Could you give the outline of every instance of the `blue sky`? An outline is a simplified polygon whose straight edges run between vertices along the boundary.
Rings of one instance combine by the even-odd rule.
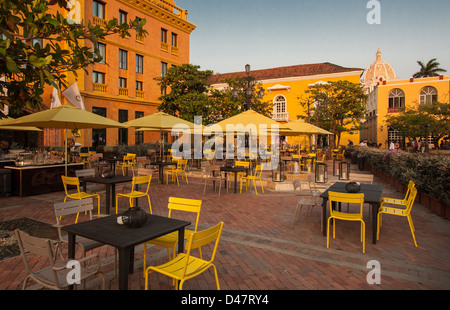
[[[175,0],[177,6],[188,11],[188,20],[197,26],[191,35],[191,64],[200,65],[202,70],[212,70],[216,73],[243,71],[246,63],[250,64],[253,70],[311,63],[329,62],[346,67],[366,68],[374,61],[377,48],[381,49],[383,59],[391,64],[400,79],[406,79],[419,70],[416,60],[427,61],[435,57],[450,76],[450,17],[450,0],[379,0],[381,7],[381,23],[377,25],[368,25],[366,18],[371,9],[366,8],[368,0],[192,0]]]

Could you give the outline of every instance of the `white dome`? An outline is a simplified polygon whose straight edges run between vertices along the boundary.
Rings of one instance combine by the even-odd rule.
[[[390,64],[381,59],[381,52],[379,48],[376,54],[376,61],[371,64],[366,71],[363,83],[364,83],[366,88],[370,89],[370,91],[378,84],[376,83],[381,83],[385,81],[397,80],[394,70]]]

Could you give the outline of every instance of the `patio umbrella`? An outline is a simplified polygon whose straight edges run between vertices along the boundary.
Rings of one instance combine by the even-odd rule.
[[[153,114],[143,117],[131,120],[123,124],[129,127],[133,127],[140,128],[137,130],[144,131],[159,131],[162,138],[162,132],[171,132],[174,127],[178,125],[186,125],[192,132],[194,129],[194,123],[187,121],[175,116],[173,116],[164,112],[158,112]],[[159,151],[162,159],[162,152],[164,141]]]
[[[67,129],[85,129],[89,128],[93,129],[110,128],[115,128],[117,127],[126,128],[126,126],[120,123],[87,111],[79,109],[71,105],[67,104],[47,110],[24,116],[8,123],[8,125],[33,126],[41,128],[58,128],[65,129],[65,172],[67,176]]]
[[[16,119],[10,118],[9,117],[1,120],[0,121],[0,130],[7,130],[26,131],[42,131],[42,129],[36,127],[30,126],[21,126],[7,125],[11,122],[15,120]]]
[[[290,136],[294,136],[298,135],[299,137],[299,155],[300,153],[300,136],[303,135],[307,135],[309,136],[315,134],[332,135],[332,133],[326,130],[319,127],[306,122],[305,121],[300,119],[301,120],[296,120],[289,123],[285,125],[291,130],[288,131],[280,130],[282,135]]]

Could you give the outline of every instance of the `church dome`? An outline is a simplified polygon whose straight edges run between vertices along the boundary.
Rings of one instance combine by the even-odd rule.
[[[384,81],[391,81],[397,79],[395,72],[391,65],[381,59],[381,52],[379,48],[376,54],[376,60],[370,65],[366,71],[363,83],[364,83],[366,88],[372,90],[378,83],[382,83]]]

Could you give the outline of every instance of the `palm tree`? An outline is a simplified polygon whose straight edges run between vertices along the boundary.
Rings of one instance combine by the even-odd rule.
[[[415,78],[431,77],[440,75],[439,72],[447,72],[447,70],[440,68],[439,67],[440,64],[436,61],[436,57],[435,59],[431,59],[425,66],[421,61],[417,61],[417,62],[421,68],[419,72],[417,72],[412,76]]]

